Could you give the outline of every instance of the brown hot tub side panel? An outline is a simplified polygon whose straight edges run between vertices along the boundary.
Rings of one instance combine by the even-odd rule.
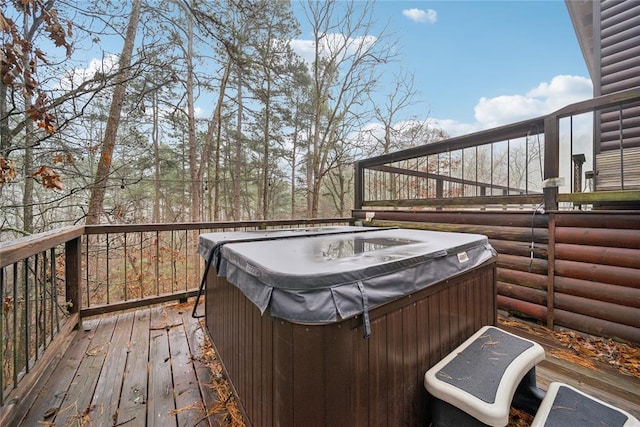
[[[325,325],[298,324],[264,315],[234,286],[211,272],[208,278],[206,296],[206,324],[214,345],[250,423],[256,426],[330,426],[339,425],[362,426],[386,425],[425,426],[429,421],[427,395],[422,385],[424,373],[438,361],[482,326],[496,324],[495,262],[488,262],[478,267],[376,308],[370,311],[372,335],[364,340],[361,316]]]

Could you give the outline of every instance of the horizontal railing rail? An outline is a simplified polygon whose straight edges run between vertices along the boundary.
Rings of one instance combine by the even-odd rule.
[[[445,209],[462,206],[483,209],[498,202],[502,209],[533,208],[540,204],[541,196],[547,210],[592,206],[599,203],[640,203],[640,174],[636,160],[640,153],[635,133],[626,128],[633,124],[624,114],[636,108],[640,99],[640,86],[636,88],[575,103],[545,116],[361,160],[355,163],[355,209],[369,208],[378,209],[404,207],[431,209]],[[605,114],[609,116],[617,114],[620,119],[608,121],[607,133],[619,132],[618,147],[601,144],[599,140],[601,133],[595,124]]]

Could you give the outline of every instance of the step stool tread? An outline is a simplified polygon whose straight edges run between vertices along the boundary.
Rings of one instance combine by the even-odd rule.
[[[554,382],[549,385],[547,393],[532,423],[532,427],[562,427],[570,425],[578,425],[582,427],[598,426],[619,427],[640,427],[640,422],[627,412],[608,404],[566,384]]]
[[[500,381],[509,365],[527,349],[533,347],[533,343],[511,335],[491,327],[482,335],[470,343],[454,358],[437,372],[438,379],[459,388],[488,403],[494,403]]]
[[[486,424],[493,425],[506,425],[512,400],[516,389],[522,379],[536,364],[544,359],[544,349],[537,343],[517,336],[494,326],[485,326],[478,331],[428,371],[425,375],[424,385],[431,395],[456,407]]]

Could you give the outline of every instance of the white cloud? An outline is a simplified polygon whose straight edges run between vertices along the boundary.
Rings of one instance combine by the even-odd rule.
[[[471,123],[462,123],[455,120],[449,119],[438,119],[434,118],[431,122],[434,127],[444,130],[449,137],[453,137],[473,133],[482,130],[481,124],[477,123],[469,124]]]
[[[290,42],[291,47],[302,59],[310,65],[313,61],[314,57],[314,44],[313,40],[307,40],[295,39]]]
[[[119,56],[112,54],[101,58],[93,58],[85,68],[76,68],[67,73],[61,80],[61,87],[66,90],[79,86],[81,83],[94,78],[98,74],[108,74],[117,69]]]
[[[486,129],[535,117],[544,109],[544,104],[541,100],[520,95],[504,95],[491,98],[482,97],[474,108],[475,114],[475,119]]]
[[[425,10],[414,8],[410,9],[406,9],[402,11],[402,14],[409,19],[415,22],[420,23],[425,23],[434,24],[437,20],[437,11],[430,9]]]
[[[443,130],[451,137],[468,134],[545,115],[569,105],[593,97],[593,90],[591,80],[580,76],[560,75],[552,78],[550,82],[542,82],[537,86],[523,94],[502,95],[494,97],[481,97],[474,108],[476,121],[472,123],[464,123],[453,119],[439,118],[431,118],[431,124]]]
[[[549,112],[579,101],[593,97],[593,90],[591,80],[584,77],[565,75],[554,76],[550,83],[543,82],[527,93],[527,97],[539,98],[545,100],[545,105],[549,108]]]
[[[525,94],[503,95],[491,98],[482,97],[474,108],[475,118],[482,129],[486,129],[520,121],[545,115],[573,103],[593,97],[591,80],[580,76],[560,75],[552,78],[551,82],[543,82]]]

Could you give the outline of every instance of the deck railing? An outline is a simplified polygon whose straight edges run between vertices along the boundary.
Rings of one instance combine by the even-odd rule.
[[[0,313],[0,425],[31,391],[55,356],[61,354],[68,343],[65,339],[78,324],[83,317],[186,298],[196,294],[203,268],[203,261],[197,252],[199,234],[206,232],[342,225],[353,223],[351,218],[329,219],[166,224],[77,226],[31,236],[0,244],[0,295],[2,302]]]
[[[10,393],[29,373],[37,372],[28,378],[35,378],[40,368],[39,361],[47,356],[57,337],[66,335],[77,323],[79,309],[78,294],[80,279],[80,243],[84,227],[78,226],[27,237],[0,245],[0,295],[2,299],[2,307],[0,311],[0,382],[1,386],[0,403],[4,406]],[[25,380],[25,388],[30,386],[29,380]]]
[[[640,155],[640,127],[637,120],[626,117],[623,112],[640,111],[640,86],[629,90],[576,103],[544,116],[492,129],[428,144],[363,160],[356,162],[355,209],[444,209],[531,208],[543,203],[547,210],[592,206],[597,203],[640,203],[640,170],[637,165]],[[605,130],[609,133],[619,132],[617,146],[607,145],[605,152],[599,138]],[[597,124],[604,115],[611,116],[606,129],[600,130]]]

